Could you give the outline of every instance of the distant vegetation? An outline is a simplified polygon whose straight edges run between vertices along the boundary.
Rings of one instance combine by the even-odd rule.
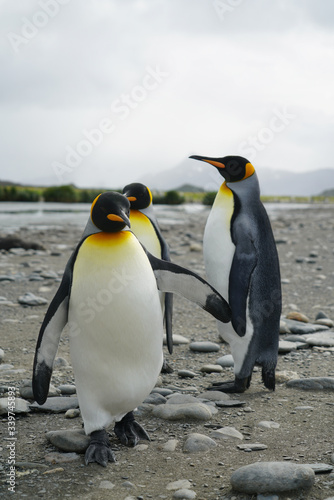
[[[36,187],[15,185],[2,183],[0,181],[0,201],[15,202],[34,202],[38,201],[72,203],[92,203],[96,196],[107,189],[81,189],[71,185],[44,187]],[[208,206],[212,205],[217,192],[185,192],[177,190],[171,190],[164,192],[153,192],[153,200],[154,204],[158,204],[179,205],[183,203],[201,203]],[[334,190],[329,190],[318,196],[306,197],[274,196],[261,196],[262,201],[268,203],[272,202],[279,203],[320,203],[324,202],[329,203],[334,203]]]

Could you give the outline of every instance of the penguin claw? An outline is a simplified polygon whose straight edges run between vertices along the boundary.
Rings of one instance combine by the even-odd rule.
[[[174,371],[170,364],[164,359],[163,364],[161,369],[161,373],[172,373]]]
[[[132,412],[127,413],[121,421],[116,423],[114,429],[116,435],[123,445],[133,447],[137,445],[140,440],[146,440],[151,441],[148,435],[142,426],[137,422],[135,420]]]
[[[114,462],[116,461],[115,457],[111,449],[110,445],[106,431],[103,429],[91,433],[91,440],[89,445],[85,453],[85,464],[87,465],[92,462],[96,462],[106,468],[108,461]]]

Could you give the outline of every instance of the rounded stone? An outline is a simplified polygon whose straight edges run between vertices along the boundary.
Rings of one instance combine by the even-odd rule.
[[[240,468],[233,472],[231,478],[231,482],[233,489],[240,492],[249,494],[264,493],[276,493],[304,489],[309,489],[314,484],[315,478],[314,472],[310,467],[299,464],[288,463],[284,462],[258,462],[253,464],[247,465]]]
[[[208,341],[199,341],[197,342],[193,342],[189,344],[190,351],[191,350],[197,352],[217,352],[221,349],[219,344]]]
[[[207,436],[197,433],[192,433],[187,439],[184,445],[183,451],[190,453],[205,452],[217,446],[217,443],[211,438]]]
[[[234,360],[232,355],[231,354],[227,354],[217,359],[216,364],[217,364],[223,367],[233,367],[234,365]]]
[[[84,453],[89,445],[90,440],[89,436],[85,435],[84,431],[81,429],[72,429],[68,430],[51,431],[46,433],[46,437],[50,443],[59,449],[63,451],[69,452]]]
[[[189,370],[181,369],[182,370],[178,370],[177,375],[178,373],[178,377],[183,378],[192,378],[196,376],[197,375],[193,372]]]
[[[203,365],[200,369],[201,372],[208,373],[221,373],[223,370],[222,366],[218,365],[206,364],[207,365]]]
[[[308,323],[309,322],[309,318],[305,315],[297,311],[290,311],[286,316],[287,319]]]
[[[171,421],[178,420],[189,420],[206,421],[212,418],[212,413],[210,409],[207,405],[200,403],[195,404],[173,404],[159,405],[154,407],[152,411],[152,415],[156,417]]]
[[[174,500],[175,499],[182,500],[192,500],[196,498],[196,494],[193,490],[185,489],[179,489],[181,490],[177,490],[173,495]]]
[[[213,438],[227,440],[243,440],[243,435],[233,427],[224,427],[219,429],[218,429],[211,432],[211,435]]]
[[[76,386],[72,384],[63,384],[58,387],[59,391],[60,389],[61,394],[66,395],[71,395],[76,394]]]

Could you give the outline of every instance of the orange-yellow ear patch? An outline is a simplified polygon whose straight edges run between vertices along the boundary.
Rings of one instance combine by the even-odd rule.
[[[115,214],[108,214],[107,217],[109,220],[114,221],[123,222],[124,224],[124,220],[119,216]]]
[[[245,179],[249,177],[254,174],[255,170],[255,169],[251,163],[247,163],[245,167],[245,175],[243,179]]]

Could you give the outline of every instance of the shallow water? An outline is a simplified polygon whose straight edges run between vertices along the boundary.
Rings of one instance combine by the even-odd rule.
[[[65,226],[72,225],[83,228],[85,225],[89,216],[91,204],[87,203],[63,203],[41,202],[0,202],[0,233],[12,233],[23,227],[29,226],[32,229],[42,229],[61,228]],[[158,219],[162,224],[171,225],[183,224],[189,214],[204,214],[209,212],[210,208],[201,204],[185,204],[176,206],[166,205],[155,205],[155,212]],[[287,210],[291,211],[296,209],[301,210],[317,209],[318,207],[334,209],[333,205],[328,205],[281,203],[269,203],[264,205],[270,218],[274,219]]]

